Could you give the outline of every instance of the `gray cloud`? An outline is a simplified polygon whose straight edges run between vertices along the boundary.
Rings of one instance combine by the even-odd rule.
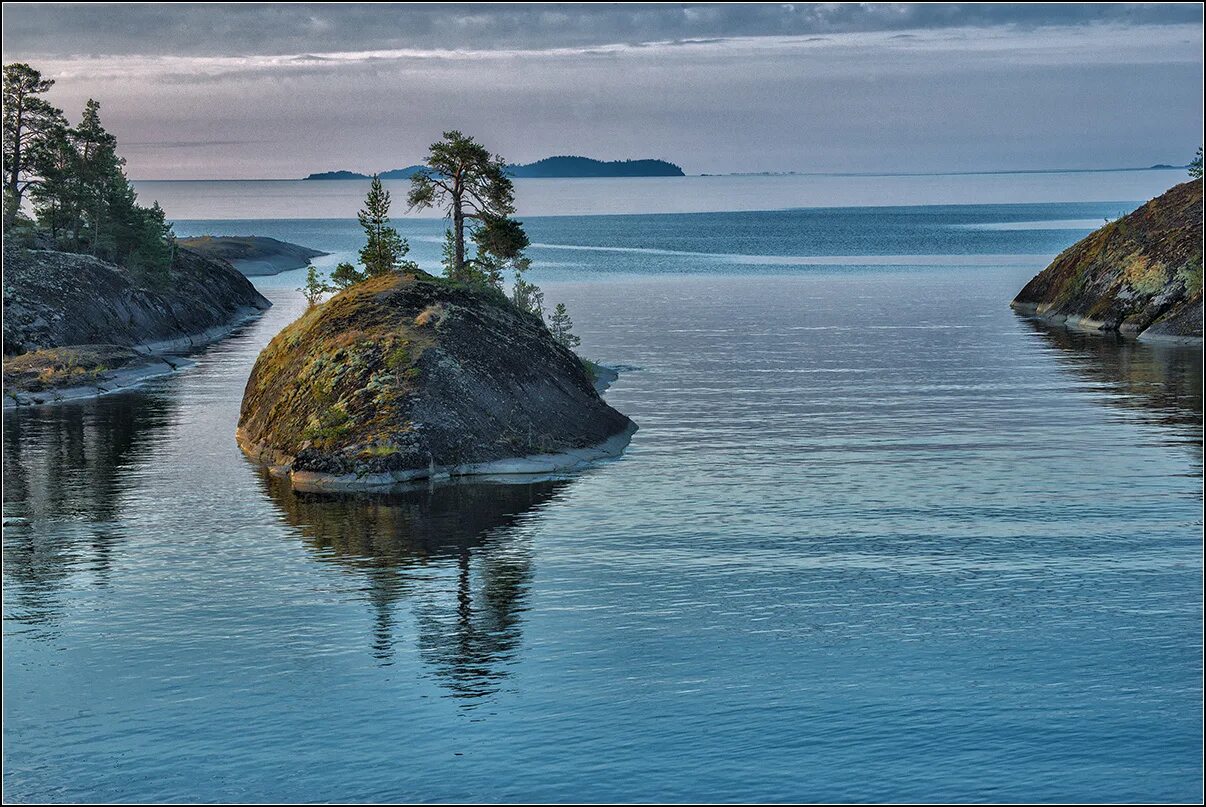
[[[57,82],[50,98],[75,117],[89,96],[101,100],[103,120],[129,148],[129,173],[136,177],[288,177],[328,169],[383,170],[416,162],[442,129],[464,128],[513,161],[526,161],[564,152],[609,159],[653,157],[674,160],[690,172],[761,171],[887,171],[1126,166],[1187,160],[1200,141],[1202,114],[1202,28],[1199,6],[830,6],[484,7],[330,7],[144,6],[93,11],[93,5],[72,9],[96,17],[88,37],[77,31],[89,23],[53,7],[17,20],[6,6],[6,60],[25,57]],[[40,33],[19,36],[36,17]],[[59,49],[34,57],[38,47]]]
[[[1071,26],[1106,23],[1165,24],[1201,22],[1202,12],[1199,4],[851,4],[568,4],[562,5],[370,4],[21,4],[5,4],[4,49],[31,57],[138,54],[207,55],[281,54],[407,48],[548,48],[746,36],[779,36],[960,27],[1006,27]]]

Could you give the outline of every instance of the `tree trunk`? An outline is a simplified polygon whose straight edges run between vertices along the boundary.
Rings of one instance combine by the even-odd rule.
[[[13,145],[14,153],[12,164],[7,179],[8,191],[11,196],[11,210],[6,210],[4,216],[6,226],[12,226],[15,222],[20,209],[21,201],[21,194],[19,188],[19,178],[22,158],[21,139],[23,132],[23,98],[17,99],[16,122]]]
[[[453,216],[455,251],[454,263],[456,276],[458,280],[463,278],[465,248],[464,247],[464,217],[460,194],[455,194],[453,200]]]

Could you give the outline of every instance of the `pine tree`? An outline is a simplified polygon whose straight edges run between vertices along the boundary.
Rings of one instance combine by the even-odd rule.
[[[571,350],[581,344],[581,339],[572,333],[573,324],[564,303],[557,303],[551,318],[549,328],[554,338],[558,343]]]
[[[367,273],[360,271],[352,264],[348,262],[342,262],[331,272],[331,280],[333,285],[336,290],[342,290],[368,279]]]
[[[99,114],[99,103],[93,99],[88,99],[81,121],[70,133],[78,159],[73,171],[74,177],[75,205],[79,218],[74,234],[76,251],[86,248],[92,255],[108,257],[113,245],[113,227],[108,203],[120,184],[127,184],[121,170],[122,161],[116,154],[116,138],[101,125]]]
[[[20,217],[19,205],[27,189],[40,228],[51,236],[60,249],[87,253],[124,266],[151,279],[166,279],[176,251],[171,227],[158,203],[149,208],[138,205],[135,191],[123,171],[124,160],[117,155],[117,139],[101,125],[99,102],[89,98],[79,124],[70,129],[60,112],[36,97],[52,85],[26,64],[4,66],[4,156],[6,205],[15,204],[17,209],[6,208],[6,225]]]
[[[307,269],[307,277],[305,286],[299,289],[307,301],[308,307],[312,308],[320,303],[322,295],[334,290],[326,282],[315,266],[309,265]]]
[[[543,293],[538,286],[527,281],[524,276],[530,265],[530,261],[524,257],[514,264],[514,283],[512,293],[511,302],[519,309],[534,315],[543,321],[544,307]]]
[[[43,78],[39,71],[24,63],[14,63],[3,66],[3,159],[4,181],[4,222],[6,227],[12,226],[20,215],[26,190],[37,183],[36,165],[39,161],[41,149],[47,140],[66,129],[66,122],[62,112],[40,97],[54,85],[54,81]]]
[[[514,186],[505,171],[505,161],[459,131],[449,131],[430,147],[425,169],[412,176],[408,202],[412,210],[442,205],[451,224],[445,259],[445,272],[448,278],[458,282],[500,287],[503,270],[521,259],[529,241],[520,223],[510,218],[514,211]],[[466,256],[466,235],[477,245],[478,254],[474,259]]]
[[[367,241],[365,247],[360,250],[360,260],[366,276],[376,276],[417,266],[411,262],[401,260],[409,251],[408,244],[389,223],[390,193],[384,189],[378,175],[374,175],[365,202],[365,208],[358,212],[358,220],[365,232]]]

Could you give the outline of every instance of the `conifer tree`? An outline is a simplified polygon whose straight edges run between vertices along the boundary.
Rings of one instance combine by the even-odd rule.
[[[342,262],[331,272],[331,280],[333,285],[336,290],[341,290],[357,284],[366,280],[368,276],[366,273],[359,270],[352,264],[348,262]]]
[[[572,333],[573,323],[564,303],[558,303],[555,308],[550,320],[549,329],[556,341],[571,350],[581,344],[581,339]]]
[[[117,154],[117,139],[101,125],[99,102],[89,98],[78,126],[68,127],[62,113],[37,96],[53,85],[27,64],[11,64],[4,67],[4,119],[5,225],[12,224],[21,216],[20,205],[27,191],[40,229],[49,235],[60,249],[88,253],[154,279],[165,279],[175,254],[175,242],[171,227],[158,203],[149,208],[138,205],[135,191],[123,171],[124,160]]]
[[[50,138],[66,129],[66,122],[62,112],[40,97],[54,85],[53,80],[43,78],[39,71],[24,63],[14,63],[3,66],[3,160],[4,182],[4,224],[11,227],[19,215],[26,190],[37,182],[36,166],[44,143]]]
[[[412,175],[408,202],[412,210],[441,206],[451,223],[449,244],[446,250],[445,274],[454,281],[495,287],[500,286],[503,270],[521,260],[528,241],[521,224],[510,217],[514,212],[514,190],[512,180],[505,174],[505,161],[460,131],[447,131],[441,140],[431,145],[424,170]],[[474,259],[466,256],[466,235],[477,245],[478,254]]]
[[[322,295],[333,290],[331,286],[326,283],[323,277],[315,266],[309,265],[307,269],[306,285],[299,289],[307,301],[309,309],[315,306],[321,301]]]
[[[408,244],[389,223],[390,193],[384,189],[378,175],[373,175],[369,191],[366,197],[365,208],[358,212],[358,219],[366,235],[366,244],[359,253],[365,276],[370,277],[418,266],[412,262],[401,260],[409,251]]]

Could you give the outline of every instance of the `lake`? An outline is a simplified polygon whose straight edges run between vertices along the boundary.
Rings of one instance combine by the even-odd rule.
[[[243,387],[259,349],[303,310],[301,271],[255,280],[275,307],[197,357],[193,369],[102,400],[4,413],[4,792],[9,801],[1112,801],[1194,801],[1202,795],[1202,349],[1145,345],[1039,325],[1012,314],[1008,300],[1063,247],[1182,179],[1180,171],[934,177],[698,177],[650,180],[519,180],[519,209],[534,243],[532,278],[572,312],[583,355],[622,370],[606,399],[641,426],[624,456],[579,473],[507,482],[462,482],[372,496],[299,496],[246,461],[233,441]],[[332,252],[316,263],[328,269],[361,246],[353,215],[365,183],[320,182],[138,183],[142,200],[161,199],[180,234],[264,234]],[[424,268],[438,267],[443,222],[402,216],[397,224]]]

